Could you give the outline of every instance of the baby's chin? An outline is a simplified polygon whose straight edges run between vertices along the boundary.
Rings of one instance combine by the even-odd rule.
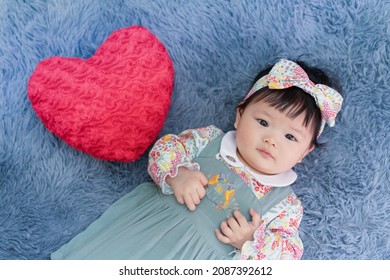
[[[254,172],[259,174],[264,175],[270,176],[275,175],[279,173],[281,173],[282,172],[278,172],[278,171],[271,168],[262,168],[260,167],[254,168],[250,166],[248,167]]]
[[[260,168],[262,167],[254,168],[250,167],[251,170],[259,174],[269,176],[277,175],[288,171],[292,169],[295,166],[287,167],[286,166],[282,168],[276,168],[268,167]]]

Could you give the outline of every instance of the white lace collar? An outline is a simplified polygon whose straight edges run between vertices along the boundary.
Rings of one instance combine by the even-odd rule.
[[[245,171],[249,173],[253,176],[262,184],[267,186],[276,187],[283,187],[288,186],[295,182],[297,178],[297,174],[291,169],[282,173],[274,175],[267,175],[256,172],[245,166],[239,159],[236,152],[237,148],[236,141],[236,131],[230,131],[225,134],[222,140],[220,150],[220,154],[223,159],[229,164],[234,167],[240,167],[245,169]]]

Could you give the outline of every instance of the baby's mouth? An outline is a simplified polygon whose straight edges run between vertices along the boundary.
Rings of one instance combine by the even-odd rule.
[[[261,155],[263,157],[267,159],[274,159],[274,157],[271,152],[270,153],[267,149],[259,148],[261,149],[257,149]]]

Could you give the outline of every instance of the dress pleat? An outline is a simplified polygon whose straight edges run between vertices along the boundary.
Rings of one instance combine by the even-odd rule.
[[[145,183],[140,185],[134,190],[117,201],[98,219],[94,222],[83,232],[52,254],[52,259],[224,259],[225,257],[210,246],[203,236],[198,233],[194,225],[190,220],[185,218],[180,211],[188,211],[183,207],[173,207],[163,201],[157,185],[153,183]]]

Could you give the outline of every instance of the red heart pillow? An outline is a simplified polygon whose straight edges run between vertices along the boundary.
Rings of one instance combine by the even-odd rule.
[[[138,159],[154,141],[163,126],[170,105],[174,74],[173,64],[163,44],[144,27],[134,26],[114,31],[97,50],[93,56],[87,59],[55,57],[51,57],[39,63],[28,81],[28,96],[34,109],[47,128],[70,145],[99,159],[129,162]]]

